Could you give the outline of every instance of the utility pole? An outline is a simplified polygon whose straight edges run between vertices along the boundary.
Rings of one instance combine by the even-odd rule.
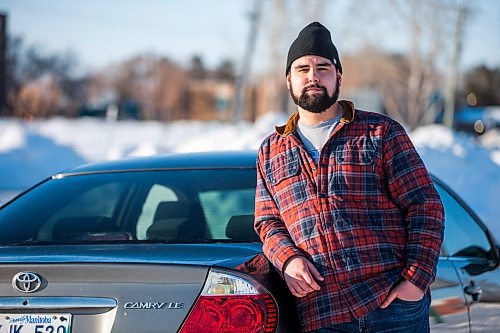
[[[238,122],[242,120],[244,105],[244,96],[246,88],[246,82],[250,73],[251,67],[251,62],[255,46],[259,23],[262,11],[263,0],[254,0],[254,6],[253,11],[249,14],[250,22],[250,29],[246,46],[242,70],[236,81],[234,122]]]
[[[0,12],[0,115],[2,115],[6,112],[7,102],[7,40],[7,15]]]
[[[444,125],[452,129],[455,109],[455,101],[459,68],[459,62],[462,49],[463,31],[467,10],[464,5],[460,5],[457,18],[455,32],[454,43],[452,57],[449,69],[449,73],[447,83],[446,85],[445,102]]]

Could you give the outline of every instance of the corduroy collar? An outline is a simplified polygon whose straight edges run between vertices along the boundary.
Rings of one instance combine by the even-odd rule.
[[[338,102],[342,110],[342,116],[340,120],[340,123],[348,124],[354,120],[355,116],[355,111],[354,104],[350,101],[342,100]],[[280,126],[275,127],[276,132],[281,136],[285,137],[287,136],[296,130],[297,124],[300,117],[298,112],[297,112],[291,116],[288,121],[286,125]]]

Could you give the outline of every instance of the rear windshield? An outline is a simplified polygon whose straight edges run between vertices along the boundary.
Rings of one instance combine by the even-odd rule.
[[[126,242],[191,243],[216,242],[246,242],[259,241],[253,229],[254,198],[256,180],[255,169],[204,169],[202,170],[183,170],[107,173],[70,176],[58,179],[52,179],[36,187],[13,202],[0,209],[0,244],[62,244]]]

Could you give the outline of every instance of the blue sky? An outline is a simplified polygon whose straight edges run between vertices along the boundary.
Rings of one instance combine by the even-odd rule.
[[[72,49],[79,57],[83,64],[93,67],[120,60],[137,53],[145,51],[157,52],[181,61],[184,57],[190,58],[193,53],[203,54],[211,64],[223,57],[234,57],[239,55],[234,50],[240,51],[239,35],[245,38],[248,24],[242,24],[245,20],[245,1],[215,1],[208,7],[204,1],[168,1],[154,0],[134,1],[105,1],[97,0],[75,1],[49,0],[39,1],[17,0],[7,0],[0,4],[0,10],[4,9],[9,15],[9,32],[23,36],[28,43],[36,43],[48,51]],[[206,10],[208,15],[201,14]]]
[[[9,14],[8,28],[11,33],[22,36],[28,44],[37,44],[48,52],[62,52],[70,49],[75,53],[84,69],[95,69],[127,58],[141,52],[153,52],[164,55],[182,64],[187,64],[193,54],[200,54],[208,66],[215,66],[224,58],[230,58],[241,64],[249,29],[247,15],[253,7],[253,0],[185,0],[181,1],[165,0],[76,0],[72,1],[54,0],[33,1],[27,0],[0,0],[0,10]],[[361,4],[360,0],[310,1],[324,5],[325,10],[318,19],[333,31],[334,41],[342,54],[354,50],[367,41],[394,50],[405,50],[406,40],[397,27],[382,21],[384,8],[377,8],[376,22],[367,20],[367,14],[356,10],[352,3]],[[500,66],[500,0],[478,0],[473,2],[474,7],[466,32],[461,64],[467,68],[482,63],[492,66]],[[264,15],[254,59],[254,68],[269,61],[264,40],[264,35],[274,17],[271,0],[264,0]],[[288,19],[285,41],[288,45],[304,24],[298,17]],[[279,65],[283,63],[285,59],[279,59]]]

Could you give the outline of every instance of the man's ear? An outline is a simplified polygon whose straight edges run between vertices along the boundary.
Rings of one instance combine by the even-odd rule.
[[[291,80],[290,75],[290,71],[286,76],[286,81],[287,89],[290,90]]]
[[[337,69],[337,74],[339,82],[339,86],[341,86],[342,82],[342,76],[343,74],[338,70]]]

